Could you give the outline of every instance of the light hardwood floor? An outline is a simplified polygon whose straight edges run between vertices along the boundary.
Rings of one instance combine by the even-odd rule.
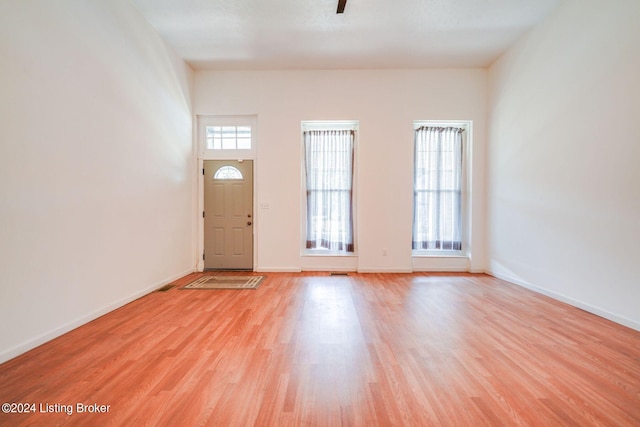
[[[0,426],[40,425],[191,426],[483,426],[640,426],[640,333],[489,276],[462,274],[350,274],[347,278],[320,273],[269,274],[257,290],[180,290],[181,286],[201,275],[196,273],[178,281],[173,289],[148,295],[0,366],[0,402],[36,403],[36,414],[0,414]],[[76,403],[110,405],[107,413],[78,413]],[[73,414],[40,411],[40,404],[54,411],[57,405],[72,405]]]

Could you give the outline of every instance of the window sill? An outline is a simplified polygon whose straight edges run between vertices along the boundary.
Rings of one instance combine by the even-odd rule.
[[[467,259],[470,257],[466,254],[461,252],[455,251],[412,251],[412,258],[456,258]]]
[[[300,256],[307,257],[357,257],[357,253],[350,253],[331,251],[315,250],[317,251],[303,251]]]

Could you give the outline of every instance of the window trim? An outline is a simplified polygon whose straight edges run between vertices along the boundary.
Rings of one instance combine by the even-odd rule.
[[[459,127],[464,129],[462,142],[461,207],[462,238],[460,250],[430,250],[412,249],[412,258],[454,258],[469,259],[471,256],[471,223],[471,165],[473,137],[473,120],[414,120],[413,125],[413,134],[415,138],[415,131],[419,128],[424,126],[437,127]],[[414,138],[414,152],[412,160],[412,170],[415,177],[415,140]],[[414,211],[411,215],[415,215]]]

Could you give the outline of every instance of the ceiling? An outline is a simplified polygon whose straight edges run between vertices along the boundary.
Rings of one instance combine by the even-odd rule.
[[[195,69],[332,69],[486,67],[520,37],[545,17],[562,0],[348,0],[344,14],[336,14],[338,0],[130,0],[168,43]]]

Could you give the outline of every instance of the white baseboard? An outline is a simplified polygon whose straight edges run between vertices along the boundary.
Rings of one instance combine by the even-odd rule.
[[[460,273],[489,274],[484,270],[475,270],[471,271],[466,268],[447,268],[419,269],[387,268],[359,268],[355,270],[353,268],[343,267],[336,267],[332,268],[322,267],[298,268],[279,267],[261,267],[254,270],[257,272],[270,272],[277,273],[281,272],[288,273],[312,272],[316,271],[321,272],[331,272],[329,271],[344,272],[371,273],[402,273],[425,272],[443,272]]]
[[[3,363],[58,337],[125,305],[170,283],[195,271],[194,269],[189,269],[132,294],[91,313],[36,337],[11,348],[0,353],[0,363]]]
[[[581,309],[624,326],[640,331],[640,323],[624,317],[615,314],[583,302],[549,290],[547,289],[507,275],[487,271],[486,273],[499,279],[507,281],[514,284],[565,303]]]
[[[360,273],[413,273],[412,269],[394,268],[358,268],[357,272]]]
[[[271,272],[276,273],[280,272],[287,273],[298,273],[302,271],[301,268],[283,267],[258,267],[257,269],[256,267],[256,272]]]
[[[304,272],[348,272],[355,272],[356,270],[352,268],[346,267],[329,268],[323,267],[310,267],[308,268],[302,268],[301,271]]]

